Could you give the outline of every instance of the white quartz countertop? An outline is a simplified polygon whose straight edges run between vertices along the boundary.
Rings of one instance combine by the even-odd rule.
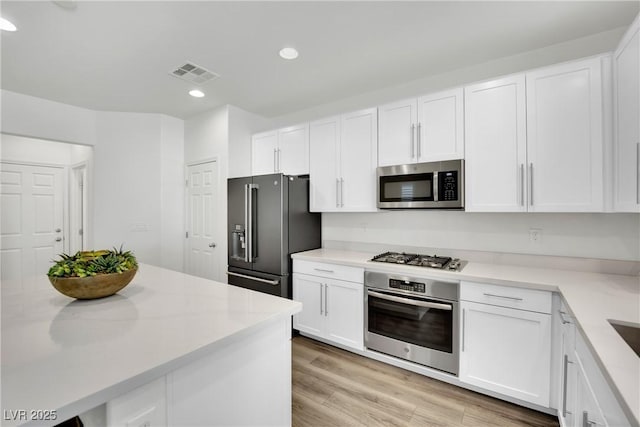
[[[137,274],[127,287],[114,296],[95,300],[75,300],[58,293],[44,275],[23,286],[31,291],[12,295],[2,294],[2,313],[1,362],[3,425],[21,424],[25,422],[8,420],[7,411],[54,410],[58,411],[58,422],[105,402],[131,389],[144,384],[250,333],[262,326],[299,312],[303,308],[301,303],[148,265],[141,265]]]
[[[451,279],[520,287],[559,292],[562,296],[586,339],[610,384],[628,413],[635,417],[636,424],[640,424],[640,359],[607,321],[611,319],[640,324],[640,277],[504,265],[469,262],[461,272],[441,271],[410,266],[379,263],[369,261],[376,254],[370,253],[328,249],[318,249],[292,255],[296,259],[363,267],[367,270],[444,279]]]

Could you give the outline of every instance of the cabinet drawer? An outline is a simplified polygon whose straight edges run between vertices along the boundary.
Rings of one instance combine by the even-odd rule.
[[[550,314],[552,310],[552,296],[551,292],[496,285],[467,282],[461,282],[460,289],[460,299],[462,300],[518,309]]]
[[[362,268],[346,266],[341,265],[299,260],[293,260],[293,272],[321,277],[331,278],[359,283],[364,283],[364,269]]]

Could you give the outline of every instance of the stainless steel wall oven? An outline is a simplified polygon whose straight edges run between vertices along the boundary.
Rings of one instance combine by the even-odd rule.
[[[427,279],[367,271],[365,275],[365,346],[369,349],[404,359],[457,375],[459,359],[458,314],[458,298],[459,282]]]

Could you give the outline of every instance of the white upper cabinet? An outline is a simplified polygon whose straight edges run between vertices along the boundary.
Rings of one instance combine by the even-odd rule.
[[[465,87],[465,135],[466,141],[465,164],[466,194],[465,207],[467,211],[483,212],[526,212],[526,190],[524,169],[526,162],[526,119],[525,78],[523,74]]]
[[[490,212],[600,212],[604,210],[603,162],[603,89],[601,57],[597,57],[540,69],[470,86],[465,89],[465,128],[466,210]]]
[[[379,139],[378,144],[379,166],[383,166],[455,159],[464,158],[463,98],[463,90],[460,88],[423,96],[417,99],[413,98],[384,105],[379,108]]]
[[[604,210],[603,183],[603,130],[601,58],[597,57],[536,70],[526,74],[527,98],[527,151],[528,211],[533,212],[596,212]]]
[[[377,138],[377,109],[371,108],[317,121],[310,124],[310,210],[315,212],[348,211],[357,212],[376,211],[376,176],[377,154],[376,146]]]
[[[614,55],[614,168],[614,210],[621,212],[640,212],[640,57],[640,14],[624,36]]]
[[[272,131],[253,135],[252,140],[252,174],[256,175],[277,173],[281,173],[289,175],[303,175],[309,173],[309,129],[308,124],[303,124]]]
[[[463,88],[458,88],[451,90],[423,96],[418,99],[417,148],[417,157],[420,162],[460,159],[464,158]]]

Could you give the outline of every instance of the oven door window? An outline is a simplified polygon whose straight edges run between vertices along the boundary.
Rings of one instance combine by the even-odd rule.
[[[453,352],[453,307],[451,303],[379,291],[375,291],[376,296],[368,292],[368,332],[373,333],[416,345],[449,353]],[[392,297],[393,301],[384,297]],[[404,301],[398,303],[398,299]]]
[[[421,174],[398,175],[390,176],[383,176],[379,177],[380,193],[380,202],[427,201],[434,201],[433,182],[433,173],[423,173]]]

